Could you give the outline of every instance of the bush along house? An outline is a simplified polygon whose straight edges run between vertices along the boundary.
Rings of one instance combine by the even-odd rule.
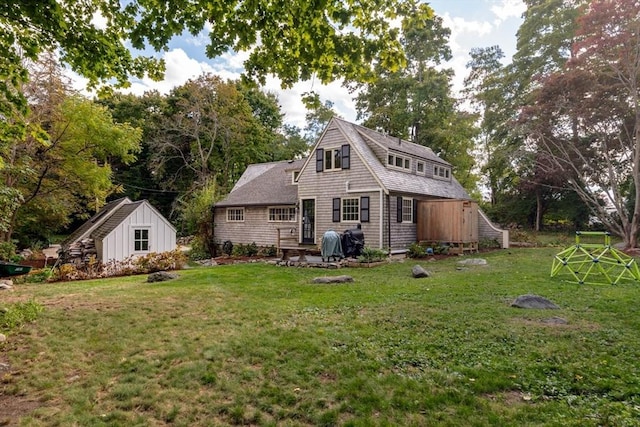
[[[217,203],[214,208],[215,239],[219,242],[228,241],[245,244],[254,242],[259,246],[281,246],[284,238],[296,245],[319,246],[326,230],[342,231],[361,227],[367,247],[384,249],[400,253],[418,241],[418,228],[429,231],[431,227],[417,227],[420,221],[432,223],[447,222],[448,218],[420,217],[419,211],[459,219],[467,235],[461,238],[459,227],[453,227],[462,248],[477,249],[478,239],[492,239],[505,248],[508,244],[508,234],[493,225],[470,198],[468,194],[452,175],[451,165],[437,156],[430,148],[389,136],[334,117],[329,123],[306,159],[250,165],[225,199]],[[419,204],[442,200],[456,200],[461,202],[450,206],[474,206],[473,215],[453,215],[440,209],[418,209]],[[419,240],[435,240],[443,244],[456,243],[441,233],[433,239],[423,232]]]

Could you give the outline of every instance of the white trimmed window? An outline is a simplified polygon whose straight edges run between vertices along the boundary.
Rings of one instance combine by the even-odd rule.
[[[227,222],[244,222],[244,208],[228,208],[226,212],[227,212]]]
[[[434,165],[434,174],[433,172],[434,177],[444,179],[449,179],[450,177],[450,168],[443,166],[438,165]]]
[[[417,174],[422,175],[426,174],[425,173],[425,162],[421,161],[417,161],[416,164],[416,170]]]
[[[410,158],[390,153],[388,156],[388,165],[397,168],[401,169],[410,170],[411,164]]]
[[[346,222],[358,222],[360,219],[359,213],[360,211],[359,207],[360,198],[343,198],[342,201],[341,217],[341,221]]]
[[[276,208],[269,208],[269,222],[295,222],[296,218],[296,214],[295,207],[286,207],[282,208],[278,207]]]
[[[134,252],[144,252],[149,251],[149,229],[145,228],[139,229],[137,228],[133,230],[134,237],[133,241],[134,245]]]
[[[329,149],[325,149],[324,153],[325,157],[324,162],[324,170],[342,169],[342,163],[341,148],[331,148]]]
[[[293,185],[297,185],[297,180],[299,176],[300,172],[301,171],[293,171],[292,176],[292,183]]]
[[[403,198],[402,201],[402,222],[412,223],[413,221],[413,199],[409,198]]]

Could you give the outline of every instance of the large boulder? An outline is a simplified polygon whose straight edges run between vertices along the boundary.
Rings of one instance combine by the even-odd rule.
[[[414,265],[412,268],[412,276],[415,278],[425,278],[430,276],[430,272],[424,269],[422,266],[418,265]]]
[[[511,306],[513,307],[529,309],[559,309],[559,307],[555,304],[549,300],[543,297],[535,295],[528,294],[526,295],[522,295],[518,297],[512,302]]]
[[[353,282],[354,280],[351,276],[343,275],[339,276],[331,276],[317,277],[313,279],[313,283],[342,283]]]
[[[166,281],[175,279],[179,277],[179,275],[178,274],[165,271],[158,271],[160,272],[155,272],[148,275],[147,282],[149,283]]]

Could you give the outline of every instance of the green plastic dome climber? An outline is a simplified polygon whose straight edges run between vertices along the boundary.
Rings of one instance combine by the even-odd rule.
[[[609,232],[594,232],[576,231],[576,244],[555,255],[551,270],[551,277],[568,272],[574,280],[570,280],[580,284],[618,284],[621,279],[640,281],[640,271],[635,259],[612,247]],[[580,243],[580,236],[603,236],[603,243]]]

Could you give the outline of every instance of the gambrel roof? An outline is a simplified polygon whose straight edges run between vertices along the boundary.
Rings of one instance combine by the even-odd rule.
[[[299,171],[305,159],[293,160],[249,165],[232,190],[224,200],[216,203],[216,206],[260,206],[283,205],[295,205],[298,197],[297,184],[293,184],[293,171]]]

